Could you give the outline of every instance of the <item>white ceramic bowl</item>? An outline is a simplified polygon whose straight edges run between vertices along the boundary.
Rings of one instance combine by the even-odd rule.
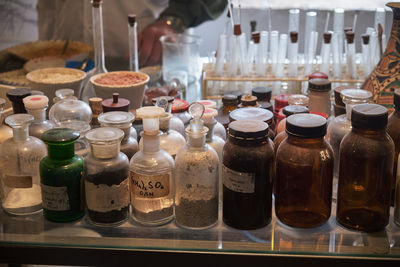
[[[90,82],[93,84],[96,94],[96,96],[105,99],[112,98],[112,93],[119,93],[119,97],[128,99],[130,102],[130,109],[136,109],[141,107],[143,102],[144,92],[145,87],[149,80],[149,76],[145,73],[129,71],[115,71],[113,72],[103,73],[95,75],[90,78]],[[124,82],[119,83],[123,78],[130,75],[139,76],[141,81],[132,83]],[[117,82],[114,84],[107,84],[99,83],[97,79],[106,77],[108,76]],[[120,74],[121,79],[117,79]]]
[[[82,87],[82,83],[86,76],[85,72],[77,69],[67,68],[43,68],[45,69],[40,69],[29,72],[26,76],[30,83],[31,90],[38,90],[43,92],[49,99],[49,109],[53,103],[53,99],[55,95],[55,91],[59,89],[69,88],[74,90],[74,95],[79,96]]]

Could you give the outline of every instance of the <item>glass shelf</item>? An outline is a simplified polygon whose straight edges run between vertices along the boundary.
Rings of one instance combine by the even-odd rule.
[[[179,228],[173,222],[163,226],[155,227],[143,227],[131,220],[117,227],[99,227],[89,224],[86,218],[72,223],[53,223],[45,220],[41,212],[30,216],[13,216],[0,212],[0,247],[9,246],[15,248],[29,246],[57,248],[86,248],[112,250],[131,250],[172,252],[176,251],[221,254],[272,255],[278,255],[290,257],[338,258],[394,260],[400,260],[400,228],[393,223],[392,218],[385,231],[370,234],[347,230],[336,223],[334,213],[326,224],[318,228],[310,229],[295,229],[284,225],[274,216],[270,224],[262,229],[247,231],[233,229],[225,225],[220,218],[218,225],[208,230],[192,231]],[[333,211],[337,208],[333,206]]]

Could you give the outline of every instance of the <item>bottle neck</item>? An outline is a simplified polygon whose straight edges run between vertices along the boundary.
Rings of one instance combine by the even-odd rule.
[[[385,135],[386,131],[386,128],[382,129],[369,129],[355,128],[353,125],[352,128],[352,132],[354,132],[358,134],[372,136],[381,136]]]
[[[43,109],[27,109],[28,113],[34,117],[34,120],[39,122],[47,120],[46,119],[46,108],[41,108]]]
[[[170,128],[170,120],[171,116],[167,116],[169,117],[160,117],[160,124],[159,126],[161,131],[164,132],[168,132]]]
[[[151,152],[158,152],[160,149],[160,136],[159,134],[155,135],[148,135],[144,133],[142,134],[143,142],[143,151],[144,153]]]
[[[97,144],[91,143],[90,145],[91,151],[91,155],[96,158],[103,159],[109,159],[117,157],[119,153],[120,149],[120,142],[114,142],[116,143],[108,144]]]
[[[119,128],[124,132],[124,136],[121,142],[125,142],[129,139],[131,132],[131,126],[123,128]]]
[[[75,153],[74,146],[75,141],[72,141],[74,142],[59,144],[48,144],[48,157],[52,159],[59,160],[66,160],[71,158],[74,157]]]
[[[189,134],[188,137],[188,143],[190,147],[203,147],[205,145],[206,141],[206,135],[197,135]]]
[[[294,136],[295,135],[288,134],[287,137],[288,142],[290,142],[294,144],[303,145],[305,145],[317,143],[324,142],[324,137],[310,138],[302,138]]]
[[[214,128],[217,122],[214,118],[211,122],[203,124],[209,129],[206,135],[206,142],[211,142],[213,138],[214,134]]]
[[[92,20],[94,48],[95,58],[95,69],[96,73],[100,73],[107,72],[105,67],[104,52],[103,26],[102,11],[102,5],[101,3],[97,6],[92,7]]]
[[[354,106],[359,104],[368,103],[368,100],[352,100],[350,99],[345,101],[346,112],[346,116],[349,122],[350,120],[351,122],[351,113]]]
[[[28,125],[25,125],[25,126],[13,128],[13,137],[15,141],[24,141],[28,139],[29,135],[29,129]]]

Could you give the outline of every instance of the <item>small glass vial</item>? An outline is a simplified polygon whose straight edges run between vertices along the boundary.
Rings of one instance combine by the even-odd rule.
[[[200,119],[204,112],[204,106],[200,103],[195,102],[189,107],[189,112],[194,119],[190,122],[190,126],[186,130],[188,142],[177,154],[175,160],[175,182],[176,186],[175,195],[175,218],[176,224],[184,228],[196,230],[205,229],[214,226],[218,221],[218,168],[219,160],[216,151],[206,143],[206,135],[208,130]]]
[[[391,138],[386,131],[388,116],[388,110],[382,106],[374,104],[361,104],[353,107],[351,116],[352,128],[351,132],[344,137],[340,145],[340,155],[338,189],[336,219],[340,224],[347,228],[368,232],[383,230],[389,221],[391,183],[393,168],[394,144]]]
[[[177,117],[182,120],[183,123],[186,128],[192,118],[188,112],[189,103],[187,101],[180,99],[174,99],[172,107],[171,112],[173,115],[173,116]]]
[[[58,222],[67,222],[76,220],[80,218],[84,215],[83,194],[82,180],[83,166],[83,159],[79,156],[75,155],[74,148],[74,143],[79,137],[79,132],[66,128],[56,128],[44,132],[41,137],[48,147],[48,156],[44,158],[40,163],[40,175],[44,213],[44,217],[48,220]]]
[[[143,130],[142,134],[143,144],[143,149],[136,153],[132,158],[130,162],[130,187],[131,193],[132,215],[135,220],[140,223],[146,225],[160,225],[170,222],[173,218],[174,191],[173,186],[172,173],[174,169],[174,159],[165,151],[160,149],[159,117],[165,113],[163,108],[159,107],[143,107],[136,110],[136,115],[143,119]]]
[[[104,226],[112,226],[120,224],[128,219],[129,215],[130,194],[129,185],[129,161],[126,155],[119,150],[120,143],[125,133],[120,129],[108,127],[101,127],[91,130],[86,133],[85,137],[90,146],[90,153],[84,158],[84,176],[86,200],[87,212],[88,217],[93,224]]]
[[[10,214],[19,215],[25,215],[37,212],[42,209],[42,200],[40,187],[39,168],[39,163],[46,154],[46,146],[41,140],[35,137],[29,136],[28,128],[30,123],[34,120],[33,116],[28,114],[15,114],[7,117],[5,121],[13,130],[13,137],[4,141],[0,146],[0,162],[2,171],[1,184],[2,191],[1,193],[3,210]]]
[[[54,128],[54,124],[51,120],[46,120],[46,110],[48,106],[48,100],[47,96],[41,95],[32,95],[24,98],[23,100],[25,107],[29,114],[34,115],[34,121],[30,124],[29,129],[29,135],[35,137],[40,138],[41,134],[46,131],[50,129]]]
[[[27,88],[17,88],[9,90],[6,93],[7,98],[9,99],[12,104],[14,114],[25,113],[27,113],[23,101],[24,98],[31,95],[31,90]]]
[[[331,82],[327,79],[322,79],[316,78],[318,79],[313,79],[309,80],[308,85],[309,108],[310,112],[323,112],[329,116],[331,113],[331,103],[330,99],[331,91]]]
[[[273,163],[274,156],[272,144],[268,141],[268,124],[261,121],[247,119],[245,120],[238,120],[229,124],[229,137],[223,149],[223,168],[222,172],[223,182],[223,221],[229,226],[240,229],[255,229],[260,228],[268,224],[271,220],[272,202],[272,185]]]
[[[222,104],[223,104],[222,108],[218,110],[218,115],[215,119],[220,123],[226,128],[227,128],[230,122],[229,114],[234,110],[237,108],[238,103],[238,99],[236,95],[226,94],[228,95],[223,95],[222,100]]]
[[[102,103],[102,98],[96,97],[93,97],[89,98],[89,105],[92,111],[92,119],[90,123],[90,125],[92,129],[100,127],[100,123],[98,121],[98,116],[103,112]]]
[[[286,127],[286,118],[291,115],[305,113],[309,113],[309,111],[307,107],[300,105],[288,105],[282,109],[282,112],[285,116],[285,118],[281,120],[277,126],[277,130],[276,131],[277,135],[285,131]]]
[[[13,136],[13,132],[11,128],[3,123],[3,119],[2,115],[6,100],[2,98],[0,98],[0,144]]]
[[[277,151],[275,167],[276,171],[275,200],[275,209],[276,215],[282,223],[293,227],[304,228],[310,228],[319,226],[323,224],[329,219],[331,212],[332,193],[333,157],[333,152],[329,144],[324,138],[326,131],[326,120],[322,116],[311,114],[296,114],[288,117],[286,123],[286,131],[288,136],[280,145]]]
[[[263,87],[257,87],[252,89],[252,95],[257,97],[258,104],[259,104],[261,108],[267,109],[273,112],[273,107],[271,103],[270,102],[272,93],[272,89],[271,88]]]
[[[133,120],[134,122],[135,117],[132,113],[128,112],[120,111],[113,111],[109,112],[103,113],[99,115],[98,120],[102,127],[112,127],[121,129],[124,133],[124,137],[122,139],[120,146],[120,151],[125,154],[128,158],[129,161],[133,156],[139,149],[137,139],[136,141],[136,136],[132,135],[132,131],[136,132],[132,125]]]

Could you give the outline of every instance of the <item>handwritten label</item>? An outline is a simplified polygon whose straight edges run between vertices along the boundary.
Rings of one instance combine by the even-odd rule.
[[[65,211],[70,210],[70,206],[69,199],[67,191],[67,187],[57,187],[49,186],[42,184],[41,185],[42,195],[42,199],[43,203],[42,204],[44,209],[56,211]]]
[[[4,175],[3,178],[3,182],[5,186],[12,188],[32,188],[33,184],[33,180],[32,176],[20,176]]]
[[[92,183],[85,180],[86,202],[88,209],[99,212],[108,212],[118,210],[118,211],[128,206],[130,202],[129,179],[127,178],[119,184],[110,186],[105,184],[100,184],[96,185]]]
[[[131,177],[131,188],[133,195],[137,197],[148,198],[156,198],[163,197],[168,195],[170,191],[170,187],[169,183],[170,179],[170,175],[169,173],[158,175],[150,175],[138,174],[131,171],[130,179]]]
[[[255,191],[255,173],[248,173],[238,172],[230,169],[225,166],[223,166],[222,171],[222,177],[224,186],[233,191],[241,193],[254,193]]]

